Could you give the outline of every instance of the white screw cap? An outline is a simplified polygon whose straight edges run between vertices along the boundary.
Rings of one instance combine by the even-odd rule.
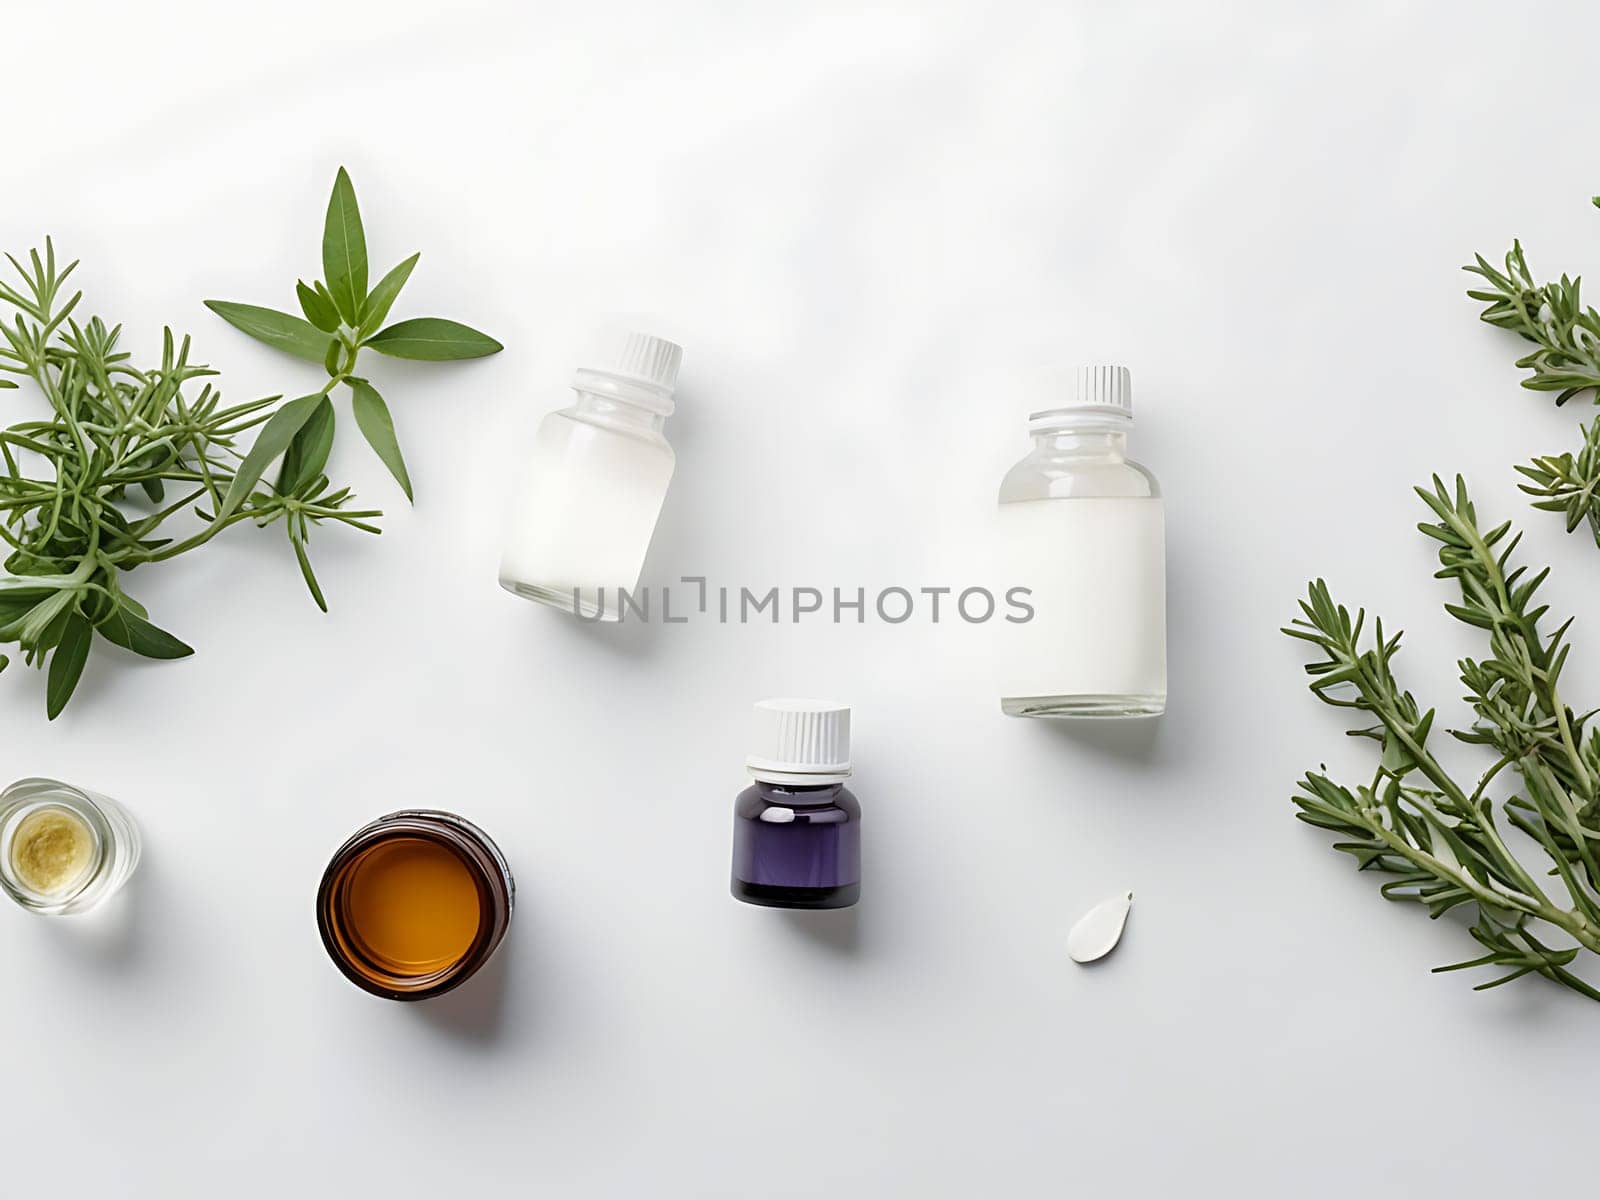
[[[752,749],[745,763],[753,777],[773,782],[818,783],[837,782],[850,775],[850,707],[836,702],[799,699],[770,699],[755,704]]]
[[[1131,373],[1127,367],[1118,365],[1087,365],[1077,368],[1075,402],[1069,407],[1081,409],[1097,409],[1118,411],[1132,417]]]
[[[595,349],[582,369],[615,376],[669,392],[673,390],[682,357],[682,347],[670,341],[639,331],[607,327],[595,338]]]

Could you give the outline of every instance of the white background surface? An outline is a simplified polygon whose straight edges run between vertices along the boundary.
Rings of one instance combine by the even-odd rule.
[[[1600,1008],[1538,980],[1483,995],[1426,968],[1473,952],[1464,930],[1385,903],[1287,804],[1294,778],[1320,761],[1364,778],[1366,755],[1302,689],[1298,649],[1274,632],[1313,573],[1413,631],[1402,661],[1413,687],[1457,717],[1452,661],[1477,643],[1446,620],[1409,486],[1434,470],[1467,472],[1487,516],[1522,519],[1557,613],[1578,612],[1572,694],[1600,696],[1599,552],[1516,498],[1511,462],[1575,445],[1577,415],[1517,389],[1509,337],[1477,324],[1458,265],[1522,235],[1542,274],[1597,264],[1593,5],[603,5],[387,3],[8,8],[1,242],[20,251],[52,232],[99,310],[148,350],[164,321],[192,331],[234,398],[313,387],[318,371],[255,346],[201,308],[205,296],[290,306],[294,276],[316,272],[323,204],[340,161],[354,174],[376,271],[424,250],[397,314],[455,316],[500,336],[506,353],[469,367],[377,363],[418,487],[410,512],[345,419],[334,468],[389,512],[382,539],[326,534],[313,547],[334,612],[311,606],[280,534],[245,531],[133,581],[155,617],[200,651],[174,666],[97,659],[67,716],[44,723],[41,679],[13,669],[0,679],[0,773],[56,775],[118,795],[144,824],[148,858],[121,912],[89,925],[0,912],[6,1083],[0,1114],[7,1196],[461,1195],[490,1182],[553,1197],[998,1196],[1490,1192],[1585,1181]],[[588,628],[495,588],[499,510],[539,414],[562,403],[575,350],[596,316],[639,313],[686,346],[674,482],[647,577],[830,587],[945,584],[1023,438],[1028,368],[1090,357],[1134,367],[1138,449],[1169,493],[1172,705],[1160,725],[1086,731],[1004,719],[983,687],[973,634],[959,625]],[[414,804],[459,809],[497,837],[519,878],[517,920],[490,971],[448,1001],[403,1007],[358,993],[326,962],[311,919],[315,880],[339,840],[375,814]],[[737,905],[725,894],[729,827],[751,701],[788,692],[852,700],[868,843],[864,902],[851,915],[794,916]],[[1139,894],[1125,947],[1098,969],[1071,966],[1062,945],[1074,914],[1124,886]]]

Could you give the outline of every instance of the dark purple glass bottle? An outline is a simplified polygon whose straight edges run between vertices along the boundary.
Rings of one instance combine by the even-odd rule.
[[[843,783],[851,773],[849,706],[828,701],[773,698],[755,705],[752,747],[745,766],[755,782],[738,795],[735,805],[731,890],[736,899],[758,905],[798,909],[843,908],[858,902],[861,876],[860,805]]]
[[[816,786],[797,786],[757,780],[736,798],[732,865],[732,895],[746,902],[765,906],[805,909],[843,908],[857,903],[860,892],[860,804],[842,782]]]

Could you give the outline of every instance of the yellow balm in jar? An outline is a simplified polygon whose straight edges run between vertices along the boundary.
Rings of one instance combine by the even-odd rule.
[[[118,890],[131,875],[140,857],[140,840],[136,826],[120,805],[104,796],[49,779],[24,779],[0,792],[0,888],[22,907],[41,914],[59,915],[89,911]]]
[[[55,895],[68,890],[82,878],[93,862],[95,847],[94,835],[87,822],[69,809],[50,806],[38,808],[30,812],[19,821],[10,845],[10,864],[12,872],[23,885],[42,895]]]

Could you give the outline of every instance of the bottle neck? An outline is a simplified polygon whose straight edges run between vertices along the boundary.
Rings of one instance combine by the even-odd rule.
[[[622,395],[576,389],[577,399],[571,410],[575,417],[597,425],[635,434],[658,436],[662,434],[668,413],[639,403]]]
[[[821,792],[838,788],[852,773],[848,764],[837,771],[819,772],[791,772],[765,766],[747,765],[747,772],[751,778],[761,784],[800,792],[811,791]]]
[[[1056,457],[1074,457],[1125,460],[1127,452],[1127,431],[1125,422],[1121,428],[1101,425],[1087,427],[1083,426],[1034,428],[1030,430],[1036,451]]]
[[[783,782],[757,776],[756,784],[763,797],[771,801],[777,801],[791,807],[828,804],[838,795],[845,782],[843,777],[832,778],[829,782],[800,784]]]

